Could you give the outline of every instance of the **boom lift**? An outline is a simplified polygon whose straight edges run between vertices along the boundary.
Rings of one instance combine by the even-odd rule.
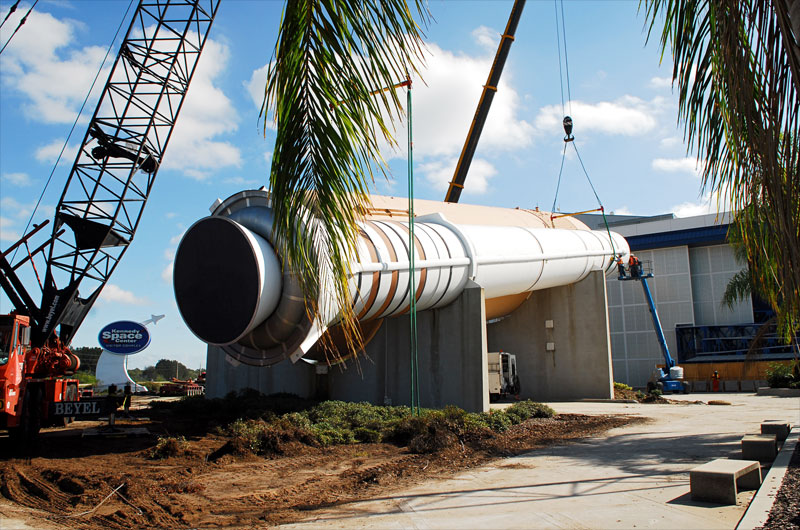
[[[653,324],[662,353],[665,360],[665,368],[657,368],[647,386],[647,391],[658,390],[662,392],[688,393],[689,387],[688,383],[683,381],[682,370],[676,363],[670,354],[654,301],[646,279],[655,277],[651,271],[643,271],[642,264],[635,256],[631,255],[631,260],[627,274],[622,263],[618,262],[619,275],[617,280],[624,281],[636,280],[641,283],[646,301],[652,318]]]
[[[68,346],[133,238],[219,4],[219,0],[140,0],[87,130],[57,206],[51,236],[31,251],[30,240],[50,222],[41,223],[0,255],[0,283],[15,310],[0,317],[0,429],[8,429],[11,434],[26,441],[37,433],[40,427],[64,420],[58,412],[69,411],[70,417],[79,407],[54,404],[79,401],[77,380],[69,378],[79,367],[79,361]],[[38,288],[42,300],[38,303],[16,271],[25,264],[32,268],[26,279]],[[18,251],[21,259],[12,264]],[[81,296],[79,287],[89,293]],[[38,271],[44,270],[43,282]]]

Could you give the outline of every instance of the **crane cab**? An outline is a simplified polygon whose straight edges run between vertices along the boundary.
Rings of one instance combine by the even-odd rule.
[[[24,391],[25,360],[30,347],[30,322],[29,317],[12,313],[8,315],[0,315],[0,429],[16,426],[17,422],[15,420],[21,407],[20,399]]]

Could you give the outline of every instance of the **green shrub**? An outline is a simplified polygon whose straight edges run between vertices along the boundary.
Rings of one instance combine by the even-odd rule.
[[[355,438],[358,442],[363,443],[380,443],[382,440],[382,436],[381,431],[366,427],[357,427],[353,432]]]
[[[614,382],[614,387],[615,389],[624,390],[633,390],[632,387],[626,384],[617,382]]]
[[[555,411],[550,407],[541,403],[526,400],[515,403],[511,406],[504,410],[511,419],[513,424],[521,423],[532,418],[549,418],[555,416]]]
[[[491,410],[488,412],[479,413],[481,418],[492,431],[500,433],[505,432],[513,423],[511,417],[503,411],[499,410]]]
[[[347,444],[351,444],[356,442],[355,434],[349,429],[343,428],[339,425],[335,425],[327,422],[321,422],[313,425],[311,430],[321,446],[326,446]]]
[[[172,456],[176,456],[181,453],[185,452],[188,447],[188,443],[183,436],[175,437],[164,437],[160,436],[157,441],[156,445],[150,449],[148,456],[152,459],[164,459]]]
[[[767,370],[766,369],[767,380],[771,388],[788,388],[795,381],[794,368],[793,363],[784,363],[774,362],[769,364]]]

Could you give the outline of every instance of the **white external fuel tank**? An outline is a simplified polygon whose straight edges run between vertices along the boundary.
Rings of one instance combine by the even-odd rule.
[[[174,288],[180,313],[194,334],[207,343],[220,346],[234,359],[252,365],[266,366],[290,357],[294,362],[308,353],[320,337],[337,320],[332,316],[325,317],[328,322],[310,322],[304,307],[302,293],[293,275],[282,271],[272,245],[272,211],[266,190],[244,191],[216,204],[211,216],[194,223],[177,248],[174,270]],[[593,271],[612,271],[617,255],[627,260],[629,248],[624,238],[618,234],[591,230],[572,218],[559,218],[553,228],[549,213],[415,200],[415,264],[416,306],[418,311],[446,306],[459,296],[470,280],[484,288],[487,319],[509,314],[525,300],[531,291],[579,282]],[[405,199],[372,197],[373,208],[364,220],[358,245],[358,262],[353,264],[350,280],[354,312],[363,324],[409,311],[409,232]]]

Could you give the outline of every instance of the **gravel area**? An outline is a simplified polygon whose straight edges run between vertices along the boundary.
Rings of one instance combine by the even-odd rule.
[[[767,522],[760,528],[766,530],[800,530],[800,443],[796,447],[781,486],[769,515]]]

